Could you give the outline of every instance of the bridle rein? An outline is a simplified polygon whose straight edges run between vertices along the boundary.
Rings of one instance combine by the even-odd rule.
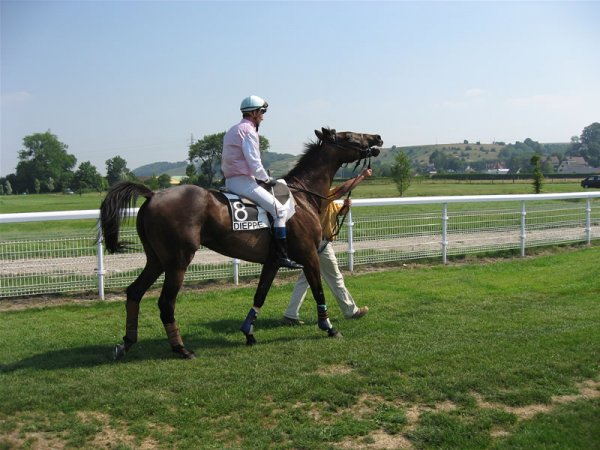
[[[338,143],[335,134],[333,139],[327,141],[327,143],[334,146],[343,148],[354,147],[358,147],[360,155],[352,171],[354,173],[362,161],[362,168],[364,168],[366,164],[369,170],[371,167],[371,159],[374,147],[365,147],[359,144],[350,143],[342,144]],[[328,201],[335,197],[336,193],[325,196],[312,191],[306,188],[301,181],[295,178],[294,180],[294,184],[288,183],[288,187],[291,189],[308,194],[319,199]],[[333,233],[332,238],[336,237],[340,232],[349,210],[348,208],[345,213],[336,217],[336,225]],[[347,199],[351,197],[352,190],[357,182],[356,177],[355,177],[346,197]],[[318,145],[322,146],[325,141],[321,141]],[[315,199],[315,203],[319,207],[319,202]],[[361,141],[364,134],[361,134]]]

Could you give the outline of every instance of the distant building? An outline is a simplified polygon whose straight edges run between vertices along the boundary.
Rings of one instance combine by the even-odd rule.
[[[503,164],[498,161],[493,164],[494,165],[488,166],[487,171],[488,174],[498,174],[505,175],[511,170],[506,168],[505,168]]]
[[[555,172],[559,170],[558,169],[560,165],[560,161],[558,157],[554,155],[549,157],[548,157],[545,162],[547,162],[552,165],[553,169]]]
[[[558,173],[571,174],[583,174],[598,173],[600,169],[589,166],[583,157],[575,156],[569,156],[561,163],[557,170]]]

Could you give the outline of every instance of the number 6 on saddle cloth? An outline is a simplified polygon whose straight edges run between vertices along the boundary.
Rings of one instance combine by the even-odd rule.
[[[221,190],[220,192],[227,198],[229,211],[232,221],[232,230],[237,231],[244,231],[255,230],[263,228],[270,228],[272,221],[268,212],[251,200],[230,192]],[[272,189],[275,197],[283,206],[287,212],[287,221],[295,214],[295,202],[289,188],[283,179],[279,179]]]

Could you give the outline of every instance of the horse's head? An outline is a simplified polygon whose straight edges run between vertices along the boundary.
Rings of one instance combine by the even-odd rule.
[[[381,150],[377,147],[384,145],[380,135],[350,132],[348,131],[338,132],[334,129],[322,128],[321,131],[315,129],[315,134],[323,144],[331,144],[340,149],[345,151],[345,155],[342,155],[342,162],[351,162],[356,161],[373,156],[375,157],[379,155]]]
[[[293,185],[300,184],[303,188],[310,187],[312,191],[321,195],[329,189],[333,178],[337,170],[344,164],[355,162],[358,166],[361,160],[365,160],[380,155],[379,147],[384,143],[379,135],[350,132],[337,132],[333,129],[323,128],[320,130],[314,130],[319,142],[312,142],[306,145],[306,150],[296,165],[286,176],[286,180]]]

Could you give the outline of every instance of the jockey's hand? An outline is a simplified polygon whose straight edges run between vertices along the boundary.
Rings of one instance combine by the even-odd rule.
[[[277,182],[277,179],[273,177],[269,177],[266,181],[264,181],[267,186],[275,186]]]
[[[351,198],[346,198],[343,203],[343,206],[347,208],[352,206],[352,202]]]

